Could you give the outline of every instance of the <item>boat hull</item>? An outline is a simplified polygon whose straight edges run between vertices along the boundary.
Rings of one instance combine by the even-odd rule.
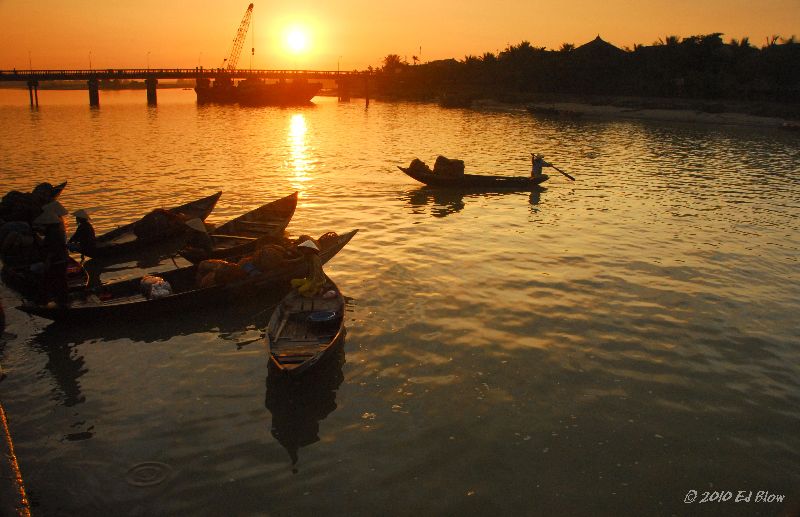
[[[303,297],[294,288],[289,292],[275,309],[265,331],[265,343],[269,354],[271,367],[279,375],[298,377],[307,373],[326,361],[344,340],[345,332],[346,307],[344,298],[338,287],[328,277],[321,293],[333,290],[337,295],[327,300],[322,294],[309,298]],[[310,322],[309,315],[319,311],[328,311],[336,315],[334,320],[323,324]]]
[[[214,248],[210,253],[205,250],[186,247],[179,252],[183,257],[195,264],[208,259],[226,259],[232,257],[240,257],[254,251],[257,247],[270,242],[281,236],[291,220],[296,208],[298,193],[297,192],[267,204],[244,214],[218,227],[210,234],[214,243]]]
[[[186,235],[187,228],[182,227],[148,238],[140,238],[135,235],[134,231],[136,224],[140,221],[134,221],[97,237],[94,250],[84,252],[85,255],[97,260],[119,259],[138,253],[153,245],[174,239],[177,247],[181,245],[180,239]],[[222,192],[217,193],[167,210],[174,214],[180,215],[187,220],[195,218],[205,220],[214,208]]]
[[[549,178],[546,174],[538,178],[524,177],[479,175],[465,174],[460,176],[447,176],[433,173],[429,173],[402,167],[397,167],[412,178],[431,187],[446,188],[477,189],[488,190],[533,190],[539,188],[542,183]]]

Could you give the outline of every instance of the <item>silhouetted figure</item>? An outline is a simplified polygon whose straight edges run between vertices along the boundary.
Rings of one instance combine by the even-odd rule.
[[[548,176],[542,172],[544,167],[552,167],[552,165],[544,160],[542,155],[532,154],[532,168],[531,175],[532,179],[541,179],[541,181],[547,180]]]
[[[68,241],[68,247],[70,251],[81,253],[81,260],[84,261],[84,254],[92,255],[96,244],[96,235],[89,216],[84,209],[80,209],[73,213],[76,219],[77,229]]]
[[[44,261],[43,302],[47,302],[50,297],[57,304],[61,306],[67,305],[68,301],[67,268],[68,255],[66,239],[66,230],[63,217],[67,212],[59,202],[55,201],[43,207],[43,213],[34,220],[34,225],[42,228],[44,236],[42,244],[42,252]]]

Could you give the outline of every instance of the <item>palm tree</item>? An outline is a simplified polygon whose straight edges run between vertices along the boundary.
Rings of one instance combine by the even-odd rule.
[[[674,46],[678,45],[679,41],[679,40],[678,36],[672,35],[667,35],[663,41],[660,37],[658,43],[659,45]]]
[[[402,67],[405,63],[399,55],[395,54],[389,54],[384,58],[383,63],[383,71],[393,71]]]
[[[575,49],[575,45],[571,43],[563,43],[558,51],[566,53],[573,51]]]

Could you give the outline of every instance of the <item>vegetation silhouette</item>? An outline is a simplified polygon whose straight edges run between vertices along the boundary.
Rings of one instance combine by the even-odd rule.
[[[800,43],[794,38],[770,37],[761,48],[754,47],[747,36],[724,43],[721,32],[682,38],[670,34],[649,45],[635,44],[633,49],[616,47],[599,37],[581,46],[565,43],[557,51],[534,46],[527,40],[496,53],[486,52],[482,56],[468,55],[463,60],[449,59],[411,65],[395,53],[384,58],[382,67],[376,70],[375,93],[383,98],[432,101],[441,100],[446,106],[465,106],[475,99],[487,99],[505,102],[526,102],[568,97],[607,96],[656,99],[645,107],[677,107],[671,100],[687,99],[705,101],[701,107],[706,111],[722,111],[722,101],[739,101],[751,104],[764,103],[759,109],[770,111],[769,103],[800,104]],[[788,115],[800,116],[800,107],[793,106]]]

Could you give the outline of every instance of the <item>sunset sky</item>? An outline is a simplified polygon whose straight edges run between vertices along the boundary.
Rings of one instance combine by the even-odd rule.
[[[647,44],[667,35],[688,36],[722,31],[725,40],[749,36],[752,44],[761,46],[770,35],[790,36],[800,30],[800,0],[645,0],[565,1],[545,0],[502,0],[498,3],[461,0],[378,2],[365,0],[266,2],[256,1],[251,25],[238,67],[251,67],[250,47],[255,46],[252,68],[360,69],[379,65],[386,54],[394,53],[411,60],[422,48],[421,62],[498,51],[527,39],[534,45],[557,49],[564,42],[580,45],[599,35],[619,47]],[[0,0],[0,69],[21,68],[41,68],[89,68],[90,58],[93,68],[178,67],[220,67],[227,56],[248,2],[225,0],[170,1]],[[294,30],[294,49],[290,48],[288,34]]]

